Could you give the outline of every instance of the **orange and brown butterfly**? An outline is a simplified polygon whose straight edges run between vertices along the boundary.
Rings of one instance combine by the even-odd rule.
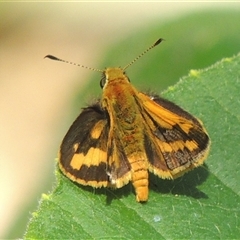
[[[83,109],[66,134],[62,142],[59,153],[59,166],[63,174],[73,181],[83,185],[88,185],[95,188],[106,187],[120,188],[125,185],[131,182],[135,190],[137,202],[144,202],[148,200],[149,190],[149,171],[161,178],[166,179],[173,179],[202,164],[206,158],[209,150],[210,142],[208,134],[200,121],[196,118],[175,104],[158,96],[152,96],[139,91],[132,86],[125,72],[126,68],[148,51],[160,43],[164,39],[160,39],[140,55],[124,68],[107,68],[103,71],[96,69],[92,69],[103,73],[103,77],[100,82],[103,91],[101,99],[95,103]],[[84,67],[84,66],[66,61],[50,55],[46,55],[51,59],[61,61]]]

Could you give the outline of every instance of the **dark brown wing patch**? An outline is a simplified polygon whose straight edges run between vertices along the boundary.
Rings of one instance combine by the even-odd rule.
[[[60,148],[59,157],[59,165],[63,173],[72,180],[84,185],[89,185],[95,187],[107,186],[109,183],[109,177],[107,173],[108,164],[107,159],[107,143],[109,128],[108,119],[105,112],[100,107],[99,103],[97,103],[92,106],[84,109],[74,122],[64,138]]]

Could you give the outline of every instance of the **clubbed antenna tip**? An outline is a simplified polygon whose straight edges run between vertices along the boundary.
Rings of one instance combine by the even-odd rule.
[[[59,61],[70,64],[84,68],[94,71],[97,71],[102,73],[104,71],[97,69],[93,68],[82,65],[72,62],[61,59],[52,55],[47,55],[43,58],[50,58],[48,59]]]
[[[157,40],[153,46],[154,47],[161,43],[161,42],[165,40],[162,38],[161,38]]]
[[[159,44],[164,40],[163,38],[159,38],[155,43],[148,48],[138,56],[134,59],[127,65],[122,69],[124,70],[126,69],[135,62],[141,57],[145,54],[150,50]]]
[[[52,55],[47,55],[43,58],[48,58],[52,60],[62,61],[62,60]]]

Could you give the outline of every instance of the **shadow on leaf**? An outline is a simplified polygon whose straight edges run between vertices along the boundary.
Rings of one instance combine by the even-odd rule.
[[[149,188],[154,191],[157,192],[166,194],[181,195],[189,196],[196,199],[204,198],[208,198],[208,196],[197,188],[197,186],[202,184],[207,178],[209,174],[208,169],[206,165],[203,165],[203,166],[193,170],[183,175],[183,176],[173,180],[164,180],[155,176],[152,173],[150,176],[150,184]]]
[[[202,165],[204,166],[193,170],[174,180],[162,179],[150,173],[149,176],[149,187],[150,191],[153,191],[162,194],[183,195],[192,197],[196,199],[205,198],[209,198],[206,194],[197,189],[197,186],[202,184],[207,178],[209,174],[208,170],[206,165]],[[91,194],[95,194],[101,196],[106,196],[106,205],[111,205],[112,201],[118,199],[122,199],[126,197],[131,194],[135,195],[134,190],[131,183],[130,183],[123,187],[118,189],[104,188],[94,188],[90,186],[84,186],[74,182],[72,182],[75,186],[91,193]],[[61,174],[59,174],[63,176],[60,177],[63,182],[66,178]]]

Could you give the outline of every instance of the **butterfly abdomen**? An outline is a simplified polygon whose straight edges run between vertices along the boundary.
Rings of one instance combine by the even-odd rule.
[[[136,199],[138,202],[142,202],[147,201],[148,197],[148,184],[149,186],[148,177],[148,171],[146,162],[146,158],[143,157],[145,156],[140,157],[144,154],[137,154],[134,156],[129,158],[129,161],[131,165],[132,177],[132,183],[134,187],[136,195]],[[139,155],[141,155],[140,156],[136,156]]]

